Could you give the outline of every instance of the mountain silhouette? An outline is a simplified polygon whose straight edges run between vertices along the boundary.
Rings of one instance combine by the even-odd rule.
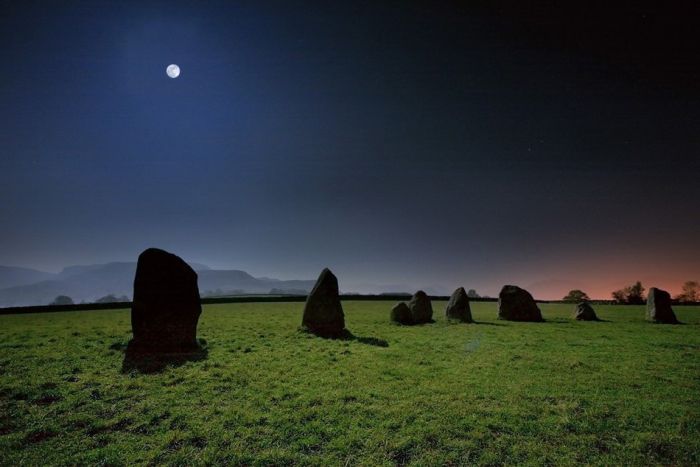
[[[36,270],[27,268],[7,266],[0,266],[0,289],[30,284],[51,278],[53,274],[46,272]]]
[[[94,302],[107,295],[132,297],[136,262],[115,262],[105,264],[68,266],[58,273],[50,273],[24,268],[6,267],[0,266],[0,307],[40,305],[48,304],[59,295],[66,295],[72,298],[75,303],[84,302]],[[314,280],[282,280],[266,278],[257,278],[244,271],[236,270],[215,270],[193,262],[191,266],[197,271],[199,278],[199,288],[203,296],[249,293],[254,294],[268,294],[273,288],[278,294],[287,291],[310,291],[314,284]]]

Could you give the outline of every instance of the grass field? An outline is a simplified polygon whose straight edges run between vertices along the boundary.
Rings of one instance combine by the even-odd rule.
[[[128,310],[0,316],[0,465],[36,464],[215,463],[256,465],[275,464],[353,465],[524,464],[700,464],[700,307],[675,308],[683,326],[645,324],[643,306],[597,306],[597,313],[605,322],[575,322],[570,319],[572,305],[541,305],[546,323],[521,323],[497,321],[495,303],[472,303],[475,324],[448,324],[441,315],[445,303],[434,302],[437,323],[405,328],[387,322],[392,302],[357,302],[344,302],[347,326],[357,338],[352,340],[326,340],[298,332],[303,303],[254,303],[205,306],[197,335],[208,343],[207,358],[169,367],[158,373],[122,372],[123,348],[131,336]]]

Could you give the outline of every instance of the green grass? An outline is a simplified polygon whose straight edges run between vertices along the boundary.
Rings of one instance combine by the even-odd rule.
[[[303,303],[258,303],[205,306],[197,335],[207,341],[208,358],[166,368],[158,374],[122,373],[123,347],[131,336],[128,310],[0,316],[0,465],[36,464],[215,463],[256,465],[275,464],[353,465],[524,464],[700,464],[700,309],[687,307],[675,309],[683,325],[656,325],[643,322],[643,307],[596,306],[601,322],[577,322],[570,320],[571,305],[542,305],[545,323],[498,322],[494,303],[472,303],[476,324],[448,324],[441,315],[445,303],[434,302],[436,324],[404,328],[387,322],[392,302],[345,302],[346,325],[360,340],[328,340],[297,332]],[[362,337],[386,340],[386,348]]]

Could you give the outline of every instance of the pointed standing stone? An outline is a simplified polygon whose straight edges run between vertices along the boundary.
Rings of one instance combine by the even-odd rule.
[[[473,322],[468,295],[463,287],[460,287],[454,291],[446,307],[445,313],[447,318],[469,323]]]
[[[149,248],[141,253],[138,260],[134,283],[134,289],[131,316],[133,338],[129,345],[130,350],[138,352],[169,353],[185,352],[197,349],[196,333],[198,320],[201,313],[201,307],[196,272],[178,256],[156,248]]]
[[[304,309],[302,327],[315,334],[326,337],[341,337],[345,331],[344,313],[342,307],[339,296],[339,290],[337,278],[327,267],[321,273],[313,289],[308,296]]]
[[[499,319],[515,321],[533,321],[538,322],[543,320],[541,313],[532,296],[529,292],[517,286],[511,285],[505,285],[499,293],[498,306],[498,315]]]
[[[598,321],[598,318],[592,306],[588,302],[584,301],[577,304],[576,307],[574,316],[576,320],[593,321]]]
[[[408,303],[408,307],[410,310],[413,324],[417,324],[428,323],[432,321],[433,312],[431,302],[426,293],[421,290],[416,292]]]
[[[671,298],[669,293],[661,289],[653,287],[649,289],[647,300],[646,311],[647,320],[656,323],[673,324],[677,324],[678,321],[671,307]]]

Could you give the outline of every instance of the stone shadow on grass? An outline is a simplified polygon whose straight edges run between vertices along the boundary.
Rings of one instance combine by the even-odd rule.
[[[490,322],[476,321],[468,324],[473,324],[491,326],[508,326],[507,322],[508,323],[534,323],[538,324],[545,323],[563,323],[568,322],[568,320],[562,319],[544,319],[536,321],[516,320],[511,320],[499,319],[499,322]]]
[[[308,330],[300,327],[300,331],[307,333],[326,339],[349,341],[355,341],[363,344],[381,347],[388,347],[389,343],[385,340],[373,337],[368,337],[356,336],[351,332],[345,328],[340,334],[330,334],[314,333]]]
[[[381,339],[373,337],[362,337],[353,335],[351,339],[364,344],[380,347],[388,347],[389,345],[388,341]]]
[[[401,323],[393,321],[390,323],[399,326],[403,326],[412,327],[433,324],[437,323],[437,321],[433,319],[428,320],[430,321],[416,323],[410,322],[412,323]],[[456,320],[450,320],[457,324],[459,322]],[[474,322],[469,322],[471,323],[460,323],[463,324],[474,324]]]
[[[197,345],[175,352],[155,352],[140,348],[131,345],[126,346],[121,372],[126,373],[137,372],[145,374],[159,373],[163,371],[168,367],[177,367],[183,365],[188,362],[205,360],[208,356],[208,350],[206,341],[199,339]]]
[[[540,321],[514,321],[517,322],[521,322],[541,324],[543,323],[548,324],[565,324],[573,322],[571,321],[577,322],[578,320],[571,318],[561,317],[558,317],[554,318],[550,318],[544,319],[544,318]]]

